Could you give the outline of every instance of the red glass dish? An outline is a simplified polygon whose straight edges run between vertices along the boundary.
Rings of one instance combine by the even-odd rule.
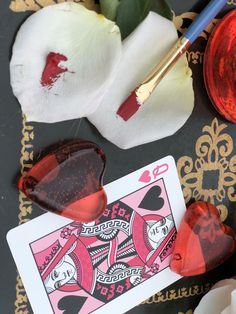
[[[233,10],[220,21],[215,28],[208,42],[204,59],[204,77],[206,89],[211,100],[216,109],[223,117],[236,124],[236,10]]]

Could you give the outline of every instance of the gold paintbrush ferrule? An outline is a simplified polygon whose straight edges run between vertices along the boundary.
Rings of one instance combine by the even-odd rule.
[[[149,75],[138,88],[137,87],[136,93],[139,103],[143,104],[150,96],[151,95],[153,91],[163,78],[166,74],[172,67],[183,53],[187,50],[190,45],[190,43],[188,39],[183,36],[175,43],[175,44],[167,54],[162,60],[152,71]]]

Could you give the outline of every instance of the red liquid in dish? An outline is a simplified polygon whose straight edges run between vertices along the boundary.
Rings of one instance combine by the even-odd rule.
[[[204,60],[204,78],[208,94],[213,104],[220,114],[230,121],[236,124],[236,10],[234,10],[225,16],[221,22],[217,25],[210,38],[206,50]]]
[[[107,200],[105,192],[102,186],[102,180],[105,167],[105,156],[102,150],[95,144],[91,142],[80,140],[73,140],[59,147],[47,155],[41,160],[24,176],[19,180],[19,188],[25,195],[44,209],[66,217],[75,220],[86,222],[92,221],[98,218],[106,208]]]

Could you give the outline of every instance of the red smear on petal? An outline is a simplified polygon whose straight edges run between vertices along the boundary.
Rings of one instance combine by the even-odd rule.
[[[68,70],[69,69],[60,67],[59,63],[62,61],[67,61],[68,59],[67,57],[59,53],[50,52],[47,56],[45,68],[44,68],[41,79],[41,85],[43,86],[52,87],[52,86],[57,79],[59,78],[60,74],[61,74],[68,71]]]
[[[139,105],[138,100],[136,93],[136,90],[134,90],[121,106],[119,108],[116,113],[125,121],[127,121],[137,112],[140,107],[140,103]]]

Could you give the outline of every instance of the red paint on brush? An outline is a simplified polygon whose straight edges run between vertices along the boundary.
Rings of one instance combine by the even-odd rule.
[[[116,113],[125,121],[127,121],[137,112],[140,107],[140,105],[138,102],[137,96],[136,94],[136,90],[134,90],[131,94],[122,105],[121,105]]]
[[[54,83],[59,77],[61,73],[67,72],[67,68],[64,68],[60,67],[59,63],[62,61],[66,61],[68,60],[67,57],[59,53],[50,52],[47,56],[46,63],[45,67],[42,74],[41,81],[42,86],[44,86],[51,87]]]

